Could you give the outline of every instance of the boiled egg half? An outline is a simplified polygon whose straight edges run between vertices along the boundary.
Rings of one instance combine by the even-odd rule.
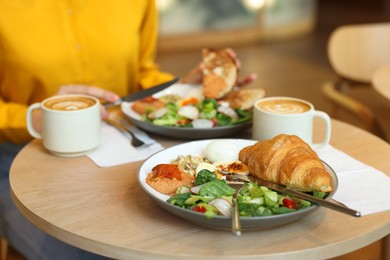
[[[228,140],[218,139],[219,140],[214,140],[209,143],[206,147],[204,153],[205,156],[207,160],[213,163],[215,162],[232,161],[237,161],[240,149],[239,149],[238,145]]]

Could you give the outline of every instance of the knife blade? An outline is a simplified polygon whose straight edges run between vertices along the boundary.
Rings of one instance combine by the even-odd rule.
[[[278,184],[257,178],[251,175],[234,174],[232,175],[227,175],[228,180],[233,181],[231,180],[239,181],[239,180],[247,182],[253,182],[279,192],[285,194],[301,199],[309,201],[318,205],[326,207],[330,209],[338,211],[355,217],[361,217],[361,213],[344,205],[330,202],[330,201],[313,196],[306,193],[294,190],[284,185]]]
[[[130,102],[145,98],[163,90],[179,81],[179,78],[173,78],[175,79],[160,84],[150,88],[143,90],[141,90],[121,98],[115,102],[110,102],[103,104],[106,108],[113,107],[111,106],[116,106],[123,102]]]

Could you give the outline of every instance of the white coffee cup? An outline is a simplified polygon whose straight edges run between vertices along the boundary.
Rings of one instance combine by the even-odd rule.
[[[314,149],[319,149],[329,144],[331,133],[331,124],[330,117],[324,112],[315,110],[313,105],[311,103],[301,99],[286,97],[268,97],[256,101],[254,108],[253,129],[252,135],[253,139],[260,141],[270,139],[280,134],[297,135]],[[322,142],[313,144],[312,138],[313,134],[313,121],[315,117],[322,119],[325,123],[325,136]]]
[[[101,135],[101,131],[100,104],[98,99],[90,96],[78,94],[69,94],[50,97],[39,103],[35,103],[30,106],[27,111],[27,128],[29,133],[34,137],[43,140],[44,147],[54,154],[59,156],[68,157],[75,157],[84,155],[98,147],[100,143]],[[33,126],[32,121],[32,115],[33,109],[42,109],[42,133],[38,132]]]

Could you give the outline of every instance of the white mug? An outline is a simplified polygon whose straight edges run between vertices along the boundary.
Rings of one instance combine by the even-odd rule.
[[[44,147],[54,154],[59,156],[68,157],[75,157],[84,155],[98,147],[100,145],[101,131],[100,104],[98,99],[90,96],[78,94],[71,94],[67,95],[60,95],[51,97],[39,103],[35,103],[30,106],[27,111],[27,128],[29,133],[34,137],[43,140]],[[33,109],[42,109],[42,133],[38,132],[33,126],[32,121],[32,115]]]
[[[269,97],[257,100],[254,107],[253,130],[252,135],[253,139],[260,141],[270,139],[280,134],[296,135],[311,146],[314,149],[319,149],[329,144],[331,133],[331,124],[330,117],[324,112],[315,110],[313,105],[311,103],[301,99],[286,97]],[[316,116],[325,122],[325,137],[322,142],[313,144],[312,138],[313,134],[313,121]]]

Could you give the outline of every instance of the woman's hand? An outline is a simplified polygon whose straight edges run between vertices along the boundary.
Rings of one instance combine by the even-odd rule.
[[[202,61],[200,64],[190,71],[182,78],[181,82],[185,83],[200,84],[202,83],[202,79],[203,77],[202,70],[204,66]],[[257,79],[257,74],[253,73],[241,79],[237,80],[237,86],[239,87],[250,84],[251,83]],[[231,56],[235,63],[238,70],[242,69],[241,68],[241,63],[236,54],[234,50],[230,48],[226,48],[225,51]]]
[[[116,94],[110,91],[109,91],[93,86],[74,84],[70,84],[72,85],[64,85],[60,87],[56,94],[58,95],[69,94],[83,94],[93,96],[101,100],[103,100],[109,102],[114,102],[121,98]],[[108,112],[105,108],[104,106],[100,106],[101,114],[102,118],[108,118]]]

